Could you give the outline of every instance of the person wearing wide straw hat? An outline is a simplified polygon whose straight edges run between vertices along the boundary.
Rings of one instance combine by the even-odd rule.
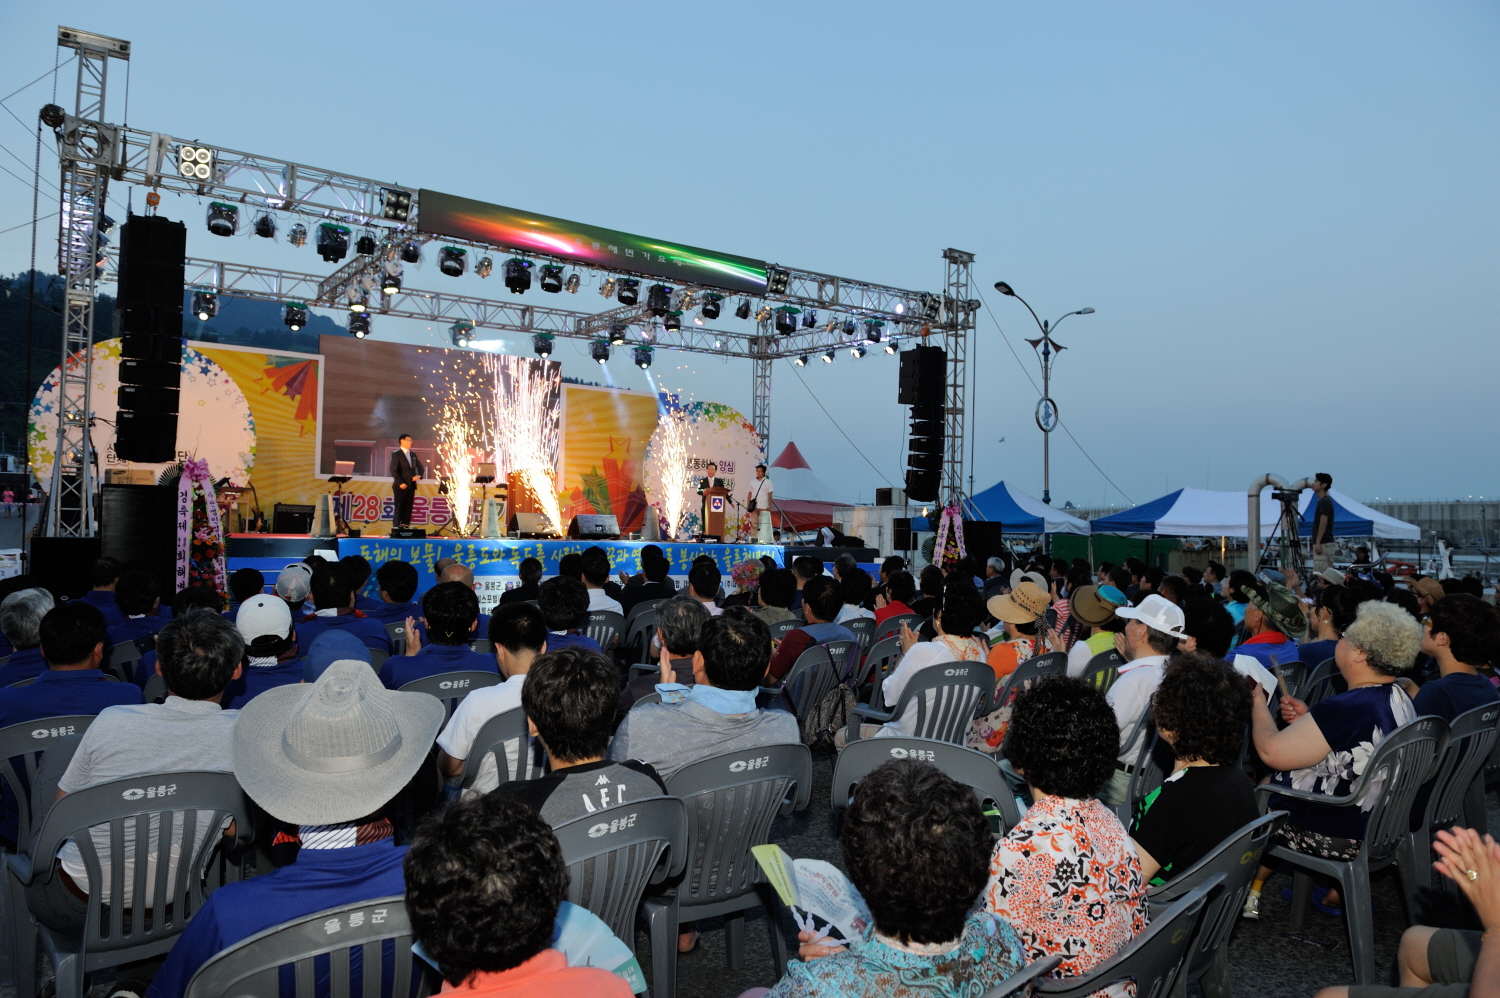
[[[1111,585],[1086,585],[1078,588],[1071,594],[1071,616],[1076,626],[1086,630],[1086,635],[1081,632],[1069,652],[1067,675],[1077,678],[1082,675],[1094,656],[1115,649],[1115,634],[1123,630],[1124,620],[1116,615],[1116,610],[1129,604],[1121,590]]]
[[[1045,643],[1056,636],[1048,633],[1044,617],[1052,601],[1051,595],[1036,573],[1027,573],[1026,577],[1013,576],[1016,582],[1010,593],[990,597],[985,604],[990,616],[1002,623],[989,631],[992,644],[987,660],[996,673],[997,678],[1008,676],[1019,664],[1046,650]],[[1054,642],[1052,650],[1062,650]]]
[[[407,848],[394,845],[392,824],[382,811],[412,778],[426,758],[445,716],[442,703],[426,694],[386,691],[366,661],[334,662],[315,683],[278,686],[263,692],[241,710],[232,732],[231,754],[236,777],[248,795],[274,818],[299,828],[297,861],[272,873],[225,886],[209,897],[177,941],[147,993],[154,998],[178,998],[194,974],[210,957],[239,941],[272,926],[325,909],[404,893],[402,866]],[[279,842],[291,838],[282,830]]]
[[[1240,588],[1247,601],[1243,625],[1247,637],[1235,649],[1236,654],[1253,658],[1268,670],[1281,663],[1297,659],[1300,653],[1298,647],[1293,640],[1307,634],[1308,624],[1299,597],[1289,588],[1273,582],[1244,584]]]
[[[1106,698],[1115,713],[1122,743],[1114,774],[1099,794],[1100,799],[1111,806],[1117,806],[1124,800],[1143,736],[1137,738],[1130,744],[1123,744],[1145,710],[1149,709],[1152,697],[1160,683],[1166,661],[1186,635],[1184,610],[1159,595],[1153,594],[1146,596],[1137,607],[1123,606],[1115,609],[1115,615],[1126,620],[1125,630],[1115,635],[1116,648],[1128,661],[1120,668],[1118,678],[1106,693]]]

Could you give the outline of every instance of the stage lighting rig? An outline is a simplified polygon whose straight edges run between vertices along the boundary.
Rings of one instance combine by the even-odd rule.
[[[665,331],[670,332],[681,331],[681,312],[674,311],[668,314],[665,318],[663,324]]]
[[[659,317],[666,315],[671,308],[671,297],[673,289],[665,284],[653,284],[648,288],[647,301],[647,308],[654,315]]]
[[[179,146],[179,174],[185,178],[200,181],[209,181],[214,175],[216,152],[209,147]]]
[[[450,329],[450,339],[454,346],[460,348],[467,348],[471,343],[474,326],[472,322],[465,320],[458,320]]]
[[[776,310],[774,327],[776,332],[781,335],[790,335],[798,330],[797,310],[789,306],[782,306]]]
[[[438,264],[441,272],[446,276],[457,277],[462,276],[467,270],[467,258],[465,249],[452,246],[445,246],[439,252]]]
[[[601,365],[605,364],[610,358],[611,351],[610,344],[602,340],[597,340],[591,346],[590,353],[592,358]]]
[[[381,290],[384,295],[393,295],[399,292],[402,287],[402,276],[399,270],[389,270],[383,275],[381,283]]]
[[[720,317],[723,296],[715,293],[707,293],[701,307],[701,315],[703,319],[715,320]]]
[[[809,359],[807,355],[802,355],[793,359],[793,364],[797,367],[806,367]]]
[[[532,335],[533,349],[537,356],[545,358],[552,354],[554,345],[554,335],[549,333],[540,333]]]
[[[607,299],[612,297],[615,293],[617,282],[615,278],[608,278],[602,282],[599,293],[602,297]]]
[[[942,300],[939,296],[929,293],[921,293],[920,298],[919,311],[921,319],[929,323],[939,320]]]
[[[579,290],[581,286],[581,278],[576,272],[569,274],[564,284],[564,290],[571,294],[576,294]]]
[[[755,318],[757,322],[764,322],[769,320],[773,313],[771,307],[767,304],[763,303],[761,307],[756,311]]]
[[[369,335],[371,330],[371,318],[364,312],[350,313],[348,324],[349,331],[355,338],[362,339]]]
[[[288,234],[288,241],[290,245],[299,248],[306,244],[308,233],[307,227],[303,223],[298,223],[293,225]]]
[[[624,277],[618,281],[617,299],[621,305],[633,306],[639,303],[639,280]]]
[[[219,236],[228,237],[237,233],[238,225],[239,209],[233,205],[216,202],[211,202],[207,210],[206,224],[210,233]]]
[[[884,324],[881,320],[870,319],[864,323],[866,330],[866,338],[869,342],[878,343],[881,341],[883,335],[882,328]]]
[[[524,294],[531,286],[531,269],[532,265],[530,261],[517,258],[513,258],[505,262],[504,269],[504,282],[507,288],[514,294]]]
[[[308,320],[308,310],[305,304],[294,302],[289,302],[284,305],[283,323],[292,331],[298,331],[306,325]]]
[[[367,311],[368,305],[368,300],[366,292],[362,288],[352,287],[347,292],[348,308],[351,313],[361,313]]]
[[[218,299],[216,294],[210,291],[193,291],[192,311],[200,321],[206,321],[212,318],[217,314],[218,304]]]
[[[563,269],[560,265],[552,264],[545,264],[540,269],[539,285],[542,291],[549,293],[561,293],[564,281]]]
[[[481,278],[487,278],[493,272],[493,262],[492,258],[488,256],[484,256],[479,260],[475,266],[475,273]]]
[[[350,230],[342,226],[326,222],[319,225],[316,248],[319,255],[325,262],[336,262],[343,259],[348,253]]]
[[[808,329],[812,329],[816,327],[817,323],[817,316],[816,311],[811,309],[802,315],[802,327]]]
[[[382,189],[383,217],[388,220],[403,222],[407,221],[410,213],[412,202],[412,194],[407,191],[396,189]]]
[[[844,321],[842,325],[842,333],[846,336],[851,336],[856,334],[858,330],[858,325],[854,319],[850,318]]]
[[[832,333],[839,328],[840,323],[836,316],[831,316],[826,323],[823,331],[826,333]]]
[[[740,319],[748,319],[751,314],[751,304],[749,300],[742,298],[736,307],[735,312],[735,316]]]
[[[892,356],[896,355],[899,351],[899,347],[897,341],[893,339],[886,342],[884,349],[885,353]]]
[[[857,360],[863,358],[868,353],[865,347],[861,345],[856,345],[850,349],[850,355],[852,359]]]
[[[627,338],[628,327],[622,324],[616,324],[611,326],[608,339],[609,343],[615,345],[620,345],[625,343]]]
[[[374,237],[371,233],[366,232],[359,237],[356,242],[356,252],[359,255],[370,256],[376,253],[377,243]]]
[[[417,263],[421,261],[421,243],[415,240],[409,240],[401,245],[399,252],[401,260],[406,263]]]
[[[835,354],[833,350],[826,350],[821,356],[822,361],[826,364],[832,364],[835,359]]]
[[[633,352],[633,360],[634,364],[643,370],[649,369],[653,359],[653,349],[649,346],[641,346],[635,348]]]
[[[774,266],[770,266],[767,273],[767,291],[771,294],[786,294],[791,275],[788,271]]]

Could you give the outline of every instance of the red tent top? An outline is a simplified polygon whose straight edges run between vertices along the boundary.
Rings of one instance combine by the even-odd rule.
[[[794,442],[789,442],[780,454],[772,463],[772,467],[792,469],[801,468],[811,470],[810,466],[798,449]]]

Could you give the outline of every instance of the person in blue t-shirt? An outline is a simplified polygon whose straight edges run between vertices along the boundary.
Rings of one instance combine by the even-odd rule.
[[[0,689],[0,728],[51,717],[95,715],[108,706],[141,703],[141,692],[134,684],[108,681],[99,667],[105,651],[106,631],[103,615],[95,607],[76,601],[52,609],[42,618],[39,628],[41,646],[48,668],[26,686]],[[0,800],[0,837],[13,845],[17,837],[17,812],[8,783]],[[24,775],[24,766],[16,769]]]
[[[376,582],[381,602],[375,609],[364,611],[371,617],[385,624],[403,622],[408,616],[421,616],[421,605],[413,600],[419,585],[419,576],[415,567],[405,561],[393,560],[383,564],[375,574]]]
[[[143,569],[131,569],[121,573],[115,592],[117,607],[126,617],[125,622],[108,627],[108,647],[157,634],[171,617],[161,612],[159,583],[153,573]]]
[[[577,579],[559,575],[545,581],[539,587],[537,600],[548,629],[547,648],[550,653],[567,648],[580,648],[595,652],[602,652],[597,643],[585,634],[590,601],[586,585]]]
[[[346,630],[358,637],[373,650],[380,650],[389,654],[395,650],[383,622],[369,617],[354,608],[354,596],[346,572],[336,564],[323,563],[313,569],[310,586],[315,611],[302,619],[297,626],[299,640],[309,643],[319,634],[328,629]]]
[[[240,606],[246,601],[265,592],[265,578],[263,573],[255,568],[240,568],[230,575],[228,581],[231,599],[231,604],[227,614],[231,620],[235,620]]]
[[[1332,584],[1323,586],[1317,594],[1309,615],[1309,621],[1312,639],[1301,644],[1298,649],[1299,659],[1311,669],[1334,657],[1335,648],[1342,634],[1355,620],[1360,603],[1376,597],[1361,582],[1350,585]]]
[[[471,651],[470,643],[474,638],[478,615],[478,599],[473,590],[459,582],[436,584],[423,598],[423,611],[428,644],[424,644],[415,618],[409,618],[407,626],[407,654],[388,658],[380,670],[381,681],[389,689],[395,690],[412,681],[444,673],[469,670],[499,673],[494,655]]]
[[[184,616],[193,609],[207,609],[217,613],[222,613],[224,605],[221,595],[209,586],[191,586],[178,591],[172,601],[172,613],[168,619]],[[135,685],[143,689],[157,673],[158,654],[154,649],[144,653],[138,662],[132,679]]]
[[[113,626],[125,623],[126,617],[117,604],[115,589],[123,567],[122,563],[116,559],[108,557],[101,557],[94,562],[90,570],[90,578],[91,590],[80,601],[94,606],[104,614],[107,626]]]
[[[284,600],[272,595],[258,594],[247,599],[240,607],[235,622],[245,645],[245,667],[240,678],[232,681],[226,690],[222,702],[225,709],[241,708],[259,695],[278,686],[303,682],[304,665],[290,611]]]
[[[1432,656],[1438,665],[1440,677],[1421,686],[1414,702],[1418,716],[1438,715],[1451,722],[1462,713],[1500,700],[1500,693],[1488,678],[1479,674],[1476,664],[1489,664],[1500,645],[1500,610],[1471,594],[1453,593],[1431,603],[1421,651]]]
[[[348,577],[351,588],[355,594],[355,608],[369,615],[383,606],[382,600],[375,596],[367,594],[365,590],[372,573],[372,569],[368,559],[356,554],[342,557],[338,563]]]
[[[0,687],[7,687],[40,674],[46,667],[46,661],[39,646],[39,631],[41,620],[55,606],[51,595],[46,589],[32,588],[11,593],[0,602],[0,628],[14,649],[4,663],[0,665]]]

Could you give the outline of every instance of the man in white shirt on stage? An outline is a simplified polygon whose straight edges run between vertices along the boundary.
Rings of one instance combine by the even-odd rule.
[[[771,513],[774,487],[773,483],[767,476],[767,467],[763,464],[756,464],[755,469],[756,478],[747,494],[746,509],[756,517],[758,543],[772,543]]]

